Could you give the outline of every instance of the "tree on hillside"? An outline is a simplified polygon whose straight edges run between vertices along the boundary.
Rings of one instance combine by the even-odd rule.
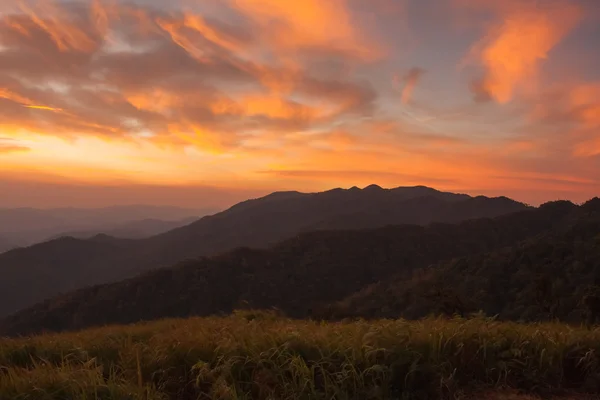
[[[535,301],[539,308],[547,315],[550,320],[553,320],[557,318],[561,300],[561,298],[558,292],[560,292],[559,288],[560,284],[558,281],[554,281],[551,276],[546,274],[536,276],[534,281]]]
[[[595,284],[589,287],[588,287],[582,300],[584,306],[586,311],[586,323],[588,326],[592,326],[596,324],[600,319],[600,285]]]
[[[470,312],[474,310],[466,299],[454,289],[447,287],[442,287],[441,285],[437,285],[432,288],[430,292],[425,295],[427,299],[434,303],[438,313],[447,316],[452,316],[457,315],[464,317]]]

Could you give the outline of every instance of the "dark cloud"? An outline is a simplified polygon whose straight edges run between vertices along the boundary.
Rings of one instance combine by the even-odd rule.
[[[404,75],[403,80],[407,83],[415,83],[424,75],[426,71],[423,69],[419,67],[413,67]]]
[[[304,75],[298,85],[298,91],[303,94],[316,98],[326,98],[337,104],[341,105],[341,113],[359,113],[370,114],[374,108],[374,103],[378,95],[369,83],[356,81],[351,82],[340,80],[325,80],[312,78]]]
[[[473,100],[478,103],[485,103],[490,102],[493,98],[489,91],[486,87],[485,78],[478,78],[472,80],[469,85],[469,88],[473,96]]]

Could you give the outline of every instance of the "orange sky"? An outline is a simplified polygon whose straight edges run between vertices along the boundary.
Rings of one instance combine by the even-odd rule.
[[[594,0],[313,0],[291,1],[269,0],[130,0],[29,0],[0,7],[0,206],[94,206],[131,203],[222,206],[275,190],[313,191],[375,183],[385,187],[421,185],[476,194],[505,195],[534,204],[563,197],[579,202],[600,194],[600,39],[600,3]]]

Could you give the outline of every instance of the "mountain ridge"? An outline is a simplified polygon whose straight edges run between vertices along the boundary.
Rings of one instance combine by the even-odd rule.
[[[433,222],[459,222],[467,219],[496,216],[530,208],[521,203],[513,201],[508,202],[485,198],[476,200],[469,196],[419,188],[398,188],[390,190],[329,191],[309,194],[289,192],[274,194],[240,203],[222,212],[201,218],[193,223],[144,239],[83,242],[74,241],[44,244],[40,247],[33,246],[19,251],[0,254],[0,316],[6,315],[55,295],[84,286],[121,280],[155,268],[168,267],[184,259],[218,254],[240,246],[263,248],[300,233],[320,229],[355,229],[374,228],[391,224],[411,224],[426,225]],[[37,280],[31,285],[23,284],[32,276],[43,276],[54,274],[64,279],[52,279],[53,285]],[[434,194],[422,197],[423,190]]]
[[[339,318],[351,317],[372,318],[421,318],[433,311],[462,314],[479,310],[502,320],[518,320],[533,321],[543,319],[580,323],[589,318],[589,312],[595,312],[596,322],[600,322],[600,309],[593,310],[585,305],[585,297],[592,295],[600,302],[600,252],[600,198],[595,198],[579,206],[577,215],[567,216],[561,225],[521,242],[517,245],[479,254],[473,254],[444,261],[430,267],[415,280],[397,276],[364,288],[333,305],[325,316]],[[555,202],[541,207],[540,210],[552,211],[570,206],[568,202]]]
[[[578,220],[583,208],[568,202],[551,206],[529,209],[493,218],[469,220],[456,224],[433,223],[427,226],[409,225],[392,225],[375,229],[318,231],[302,233],[283,241],[268,249],[239,248],[216,256],[183,261],[172,267],[157,269],[123,281],[86,288],[44,302],[6,319],[0,332],[7,334],[31,333],[42,328],[50,330],[75,329],[104,324],[126,323],[160,318],[227,313],[239,307],[262,308],[276,307],[291,316],[300,318],[326,316],[329,304],[342,300],[365,287],[399,275],[409,277],[415,271],[432,264],[464,256],[502,249],[550,230],[563,229],[573,218]]]

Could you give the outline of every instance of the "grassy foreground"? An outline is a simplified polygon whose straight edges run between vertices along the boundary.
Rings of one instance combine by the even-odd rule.
[[[267,313],[241,312],[226,318],[195,318],[184,320],[167,320],[139,325],[106,327],[79,332],[14,339],[0,339],[0,399],[369,399],[416,399],[463,398],[481,391],[512,389],[545,397],[554,394],[594,394],[600,392],[600,329],[590,330],[557,324],[532,324],[500,323],[485,319],[457,320],[429,319],[415,322],[386,320],[365,322],[325,323],[286,320]]]

